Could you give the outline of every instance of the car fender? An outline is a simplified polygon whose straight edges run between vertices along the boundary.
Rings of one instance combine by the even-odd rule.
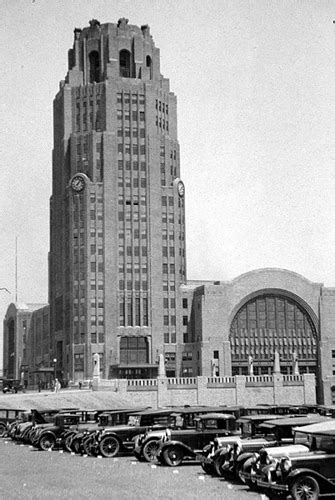
[[[170,441],[163,444],[161,450],[162,454],[166,449],[173,447],[177,447],[183,451],[184,455],[194,457],[196,456],[196,452],[191,448],[185,444],[181,442],[176,440],[177,441]]]
[[[222,455],[227,455],[231,450],[231,448],[227,446],[221,448],[216,451],[212,458],[214,460],[218,457]]]
[[[241,453],[237,458],[236,462],[238,463],[236,464],[242,464],[246,462],[248,460],[254,457],[255,453],[253,452],[244,452],[246,453]]]
[[[121,446],[123,445],[122,440],[116,433],[111,431],[106,431],[108,432],[103,432],[100,437],[99,441],[101,442],[104,438],[108,436],[109,437],[113,437],[118,440]]]
[[[38,437],[38,441],[40,441],[42,437],[47,436],[45,435],[50,435],[52,437],[56,440],[57,440],[57,438],[55,434],[55,433],[48,429],[49,430],[46,430],[42,431],[40,435]]]
[[[325,488],[330,489],[330,491],[335,492],[335,485],[321,474],[314,470],[306,468],[297,468],[290,472],[286,479],[286,483],[288,484],[290,488],[293,483],[299,476],[303,475],[307,475],[312,477],[319,483],[320,489]]]

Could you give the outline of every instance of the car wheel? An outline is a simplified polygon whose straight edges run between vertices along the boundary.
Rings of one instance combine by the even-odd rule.
[[[73,435],[74,434],[69,434],[63,441],[63,445],[64,449],[68,452],[72,452],[71,446]]]
[[[248,478],[248,479],[241,477],[240,478],[244,484],[246,484],[249,488],[249,489],[253,491],[257,491],[258,490],[257,483]],[[252,473],[252,465],[250,464],[251,465],[244,466],[240,472]]]
[[[7,433],[7,428],[5,424],[4,423],[0,423],[0,438],[5,437]]]
[[[96,450],[95,441],[94,437],[89,437],[85,439],[84,438],[83,445],[84,453],[88,455],[89,456],[96,456]]]
[[[182,450],[178,447],[174,446],[169,447],[163,451],[163,455],[164,463],[169,466],[173,467],[174,466],[178,466],[182,463],[183,459],[183,454]]]
[[[159,448],[160,444],[159,440],[150,440],[144,445],[143,450],[143,455],[144,459],[148,462],[151,462],[156,460],[157,452]]]
[[[213,464],[206,463],[202,462],[201,465],[201,466],[203,470],[206,474],[213,475],[214,473],[214,469]]]
[[[81,438],[76,438],[72,436],[71,437],[71,447],[70,445],[71,451],[72,451],[78,454],[79,453],[81,452]]]
[[[298,479],[297,478],[291,486],[291,494],[294,500],[318,500],[320,492],[319,486],[316,480],[311,476],[305,475],[301,475]]]
[[[220,477],[224,477],[228,472],[228,470],[224,468],[224,466],[227,461],[227,454],[222,454],[215,458],[214,465],[215,474]]]
[[[45,451],[52,450],[55,446],[56,442],[54,437],[50,434],[46,434],[40,438],[39,445],[41,449]]]
[[[113,436],[105,436],[101,441],[99,447],[102,456],[109,458],[113,457],[117,455],[120,449],[120,444],[118,440],[118,439]]]

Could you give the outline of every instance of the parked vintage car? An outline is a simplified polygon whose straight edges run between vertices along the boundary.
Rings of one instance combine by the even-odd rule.
[[[208,413],[195,418],[196,427],[193,429],[166,429],[165,436],[161,441],[160,446],[157,452],[157,458],[163,465],[174,466],[178,466],[186,459],[190,459],[197,460],[203,449],[210,441],[219,436],[230,436],[236,433],[236,420],[234,416],[230,414],[220,413]]]
[[[266,492],[268,496],[275,496],[285,498],[289,495],[295,500],[310,499],[317,499],[321,496],[335,498],[335,420],[307,426],[295,429],[295,441],[297,447],[299,442],[305,449],[302,453],[293,455],[288,452],[276,458],[267,457],[271,461],[261,469],[260,478],[257,478],[257,487],[262,491]]]
[[[174,411],[170,416],[170,421],[167,426],[172,429],[195,429],[195,419],[196,417],[209,412],[226,413],[226,407],[214,406],[216,407],[204,406],[186,406],[188,407],[175,408]],[[161,429],[149,430],[144,434],[138,434],[134,440],[135,442],[133,453],[138,460],[150,462],[156,460],[156,455],[159,448],[161,439],[165,436],[165,428]]]
[[[45,427],[38,428],[34,434],[32,444],[36,447],[46,451],[58,447],[62,447],[66,449],[66,439],[71,436],[73,431],[78,429],[81,424],[87,426],[89,423],[88,415],[92,414],[86,410],[81,410],[70,413],[58,413],[54,418],[54,423]],[[94,426],[94,421],[91,421]]]
[[[72,451],[76,453],[86,454],[90,456],[96,454],[94,445],[95,441],[94,436],[97,430],[101,430],[102,428],[120,425],[126,425],[128,421],[129,416],[135,412],[144,411],[143,407],[139,408],[110,410],[106,410],[98,413],[95,425],[77,427],[77,429],[72,431],[72,434],[68,436],[65,442],[65,446],[68,451]]]
[[[21,384],[20,380],[14,379],[1,379],[1,383],[2,391],[5,394],[10,393],[15,394],[21,391],[25,393],[25,388],[23,384]]]
[[[252,454],[264,447],[277,445],[277,441],[274,435],[260,428],[260,425],[267,420],[282,419],[284,415],[266,414],[256,414],[246,415],[238,419],[236,423],[241,432],[241,436],[220,437],[216,438],[205,447],[199,458],[203,469],[207,473],[224,477],[231,474],[238,475],[237,464],[241,467],[244,461],[238,460],[239,456],[243,453],[246,461],[248,452]]]
[[[104,429],[96,431],[91,438],[91,453],[96,454],[100,454],[104,457],[109,458],[116,456],[121,451],[133,451],[135,442],[134,439],[138,434],[143,434],[149,429],[155,428],[158,429],[165,429],[169,424],[170,415],[177,410],[174,408],[163,408],[155,410],[152,409],[139,412],[135,412],[129,416],[128,425],[123,425],[108,427]]]
[[[49,409],[39,410],[33,409],[29,411],[26,411],[21,414],[21,418],[18,420],[11,426],[9,434],[12,439],[27,444],[31,444],[34,438],[34,435],[37,430],[53,425],[55,415],[61,412],[77,411],[79,409],[72,409],[68,408],[66,409]]]
[[[8,431],[10,424],[16,421],[20,416],[24,410],[20,409],[12,409],[2,408],[4,409],[0,409],[0,438],[3,437],[7,436]]]
[[[306,445],[300,444],[292,444],[263,448],[258,453],[254,453],[245,460],[242,467],[239,472],[240,479],[248,485],[252,489],[258,489],[257,484],[257,479],[261,479],[261,470],[265,465],[269,465],[273,458],[277,458],[284,455],[295,456],[300,454],[306,452]],[[297,428],[318,423],[325,423],[331,421],[331,418],[312,414],[314,415],[310,415],[264,422],[261,426],[267,427],[265,428],[272,430],[275,435],[281,438],[283,444],[287,438],[293,439],[294,429]]]

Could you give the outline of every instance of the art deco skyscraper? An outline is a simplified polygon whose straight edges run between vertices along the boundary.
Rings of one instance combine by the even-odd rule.
[[[128,20],[120,19],[117,24],[102,24],[93,19],[87,28],[74,30],[74,44],[68,55],[69,70],[54,101],[53,185],[50,206],[50,225],[51,231],[49,281],[52,349],[58,375],[64,379],[80,380],[92,376],[92,354],[100,353],[102,376],[106,378],[123,377],[134,378],[151,377],[157,375],[157,355],[164,352],[164,346],[181,343],[181,306],[180,285],[186,280],[184,186],[180,178],[179,146],[177,139],[177,120],[176,97],[170,92],[169,81],[160,74],[160,52],[155,46],[148,26],[139,27],[128,24]]]

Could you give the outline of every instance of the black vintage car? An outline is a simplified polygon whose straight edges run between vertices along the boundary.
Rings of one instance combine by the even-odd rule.
[[[144,411],[144,408],[134,408],[130,409],[105,410],[101,412],[97,412],[97,416],[95,425],[90,425],[89,427],[81,426],[76,429],[73,429],[71,434],[68,435],[65,444],[65,448],[69,451],[81,454],[94,455],[96,454],[95,439],[95,434],[97,430],[101,430],[106,427],[110,427],[118,425],[126,425],[128,421],[129,415],[133,414],[136,411]]]
[[[6,436],[9,428],[9,425],[17,420],[20,416],[24,410],[20,409],[0,409],[0,438]]]
[[[173,429],[195,429],[196,424],[195,418],[208,412],[226,413],[226,407],[214,406],[215,407],[205,406],[187,406],[185,407],[175,408],[174,411],[170,416],[170,421],[167,426]],[[156,455],[162,439],[165,435],[165,429],[156,429],[154,430],[149,430],[144,434],[139,434],[135,439],[134,454],[137,460],[150,462],[156,460]],[[230,414],[234,412],[233,411],[228,413]]]
[[[153,410],[152,409],[139,412],[135,412],[129,416],[128,425],[120,425],[106,428],[102,430],[98,430],[91,438],[91,450],[93,450],[93,454],[100,454],[104,457],[109,458],[116,456],[121,451],[133,451],[135,443],[134,439],[139,434],[143,434],[148,430],[153,428],[158,429],[164,429],[169,425],[170,415],[177,410],[174,408],[164,408]]]
[[[252,414],[240,417],[236,423],[241,432],[241,436],[220,437],[216,438],[204,448],[202,454],[199,458],[203,469],[207,473],[223,477],[233,474],[238,476],[239,470],[243,463],[239,458],[241,454],[244,454],[244,461],[255,452],[266,446],[273,446],[277,444],[277,440],[273,434],[260,428],[261,424],[268,420],[280,419],[285,418],[281,415],[269,414]]]
[[[19,392],[20,391],[25,392],[25,388],[18,379],[1,379],[1,383],[2,391],[4,394],[9,393],[15,394]]]
[[[306,444],[297,443],[293,444],[294,429],[303,427],[309,425],[320,423],[325,424],[333,420],[316,414],[312,415],[287,418],[265,422],[261,425],[272,431],[276,437],[281,442],[281,446],[275,446],[264,448],[255,453],[249,455],[244,462],[239,474],[240,479],[248,485],[252,490],[258,490],[257,480],[261,478],[261,471],[265,465],[270,464],[272,460],[282,456],[290,455],[290,457],[297,456],[306,451]],[[240,458],[243,459],[243,453]]]
[[[260,476],[257,480],[257,487],[271,497],[277,497],[286,498],[289,494],[294,500],[317,499],[321,496],[335,499],[335,420],[331,421],[302,427],[295,429],[295,446],[301,445],[306,449],[299,454],[295,453],[290,454],[290,450],[276,458],[270,458],[270,462],[261,469]]]
[[[73,431],[77,430],[80,426],[80,424],[89,425],[89,420],[85,420],[85,416],[87,416],[87,411],[82,410],[71,413],[58,413],[54,418],[54,423],[45,427],[43,426],[37,429],[33,437],[32,445],[46,451],[51,450],[57,447],[65,447],[65,443],[67,438],[72,435]],[[95,425],[95,422],[93,421],[91,425]],[[83,414],[84,416],[84,422],[83,419]]]
[[[157,452],[157,458],[163,465],[174,466],[178,466],[186,459],[190,459],[197,460],[204,447],[211,441],[217,437],[222,436],[230,436],[236,433],[236,420],[234,416],[230,414],[220,413],[210,413],[199,416],[195,420],[196,428],[178,429],[166,429],[165,437],[161,441],[160,447]]]

